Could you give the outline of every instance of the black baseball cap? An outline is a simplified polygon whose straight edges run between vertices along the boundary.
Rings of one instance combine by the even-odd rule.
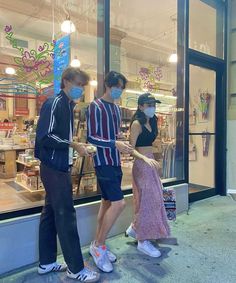
[[[155,103],[159,103],[160,105],[161,101],[156,99],[155,96],[149,93],[145,93],[141,95],[140,95],[138,99],[138,105],[148,104]]]

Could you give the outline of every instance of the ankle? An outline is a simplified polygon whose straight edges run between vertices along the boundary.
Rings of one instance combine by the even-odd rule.
[[[94,241],[94,246],[98,247],[106,245],[105,244],[105,242],[101,242],[97,240]]]

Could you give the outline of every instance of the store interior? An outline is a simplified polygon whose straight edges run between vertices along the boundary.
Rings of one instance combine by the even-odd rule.
[[[1,15],[0,20],[0,213],[43,205],[45,193],[39,175],[39,161],[34,159],[33,152],[36,126],[42,104],[50,96],[55,95],[55,84],[59,82],[55,73],[56,43],[69,34],[70,39],[69,52],[69,64],[80,67],[89,73],[91,80],[86,88],[84,97],[75,109],[75,125],[74,138],[82,142],[86,142],[86,132],[85,111],[89,103],[101,95],[103,61],[102,57],[103,53],[99,27],[99,1],[93,0],[64,1],[60,0],[48,0],[34,1],[12,0],[8,3],[0,0]],[[119,103],[122,110],[122,125],[121,129],[126,140],[129,140],[129,132],[130,120],[137,107],[137,99],[141,93],[150,92],[162,102],[157,108],[159,134],[153,145],[155,158],[160,164],[160,173],[163,183],[176,181],[176,151],[183,146],[183,142],[176,143],[177,126],[176,119],[177,112],[183,113],[183,109],[177,101],[183,97],[183,90],[177,90],[177,0],[150,0],[148,5],[142,0],[139,5],[135,0],[128,1],[118,0],[110,3],[110,69],[118,71],[125,75],[129,82]],[[197,170],[200,168],[214,166],[214,144],[213,137],[208,143],[207,156],[203,151],[203,135],[190,137],[189,165],[190,169],[190,181],[193,191],[214,186],[214,172]],[[74,198],[82,198],[95,195],[99,193],[91,159],[78,157],[75,152],[72,174]],[[211,88],[214,78],[209,82],[205,76],[205,87],[201,92],[211,92],[211,100],[206,119],[200,119],[199,99],[198,77],[200,70],[193,70],[193,80],[190,98],[190,118],[194,121],[190,129],[202,132],[214,130],[210,128],[214,121],[214,88]],[[132,157],[122,155],[122,166],[124,176],[122,186],[124,190],[132,188]],[[208,38],[208,44],[199,47],[208,52],[214,44],[214,39]],[[68,52],[59,46],[60,52]],[[196,35],[195,46],[199,46]],[[198,18],[192,18],[193,25]],[[214,17],[210,10],[209,17]],[[178,165],[183,168],[183,161]],[[197,10],[201,12],[200,5]],[[214,28],[209,25],[207,29]]]

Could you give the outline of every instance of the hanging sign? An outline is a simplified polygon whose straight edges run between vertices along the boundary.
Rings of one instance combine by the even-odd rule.
[[[15,123],[10,123],[6,122],[8,123],[2,122],[0,122],[0,130],[11,130],[15,127]]]
[[[60,92],[60,88],[61,78],[63,71],[69,66],[70,60],[70,35],[68,35],[64,37],[57,40],[55,44],[54,51],[54,95],[58,94]]]
[[[29,115],[29,109],[25,109],[27,108],[23,109],[15,109],[15,115],[18,116],[25,116]]]

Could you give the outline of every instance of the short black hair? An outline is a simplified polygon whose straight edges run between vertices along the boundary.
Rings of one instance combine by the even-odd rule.
[[[67,67],[63,72],[61,80],[61,89],[64,89],[65,87],[64,83],[64,79],[69,81],[73,80],[76,76],[80,76],[82,81],[85,84],[83,85],[87,85],[90,79],[89,75],[85,72],[83,71],[79,68],[71,67]]]
[[[122,81],[123,85],[123,89],[127,88],[126,87],[126,85],[128,81],[125,76],[120,73],[114,71],[110,71],[105,77],[104,84],[105,88],[106,86],[112,88],[110,87],[115,87],[119,85],[119,81]]]

